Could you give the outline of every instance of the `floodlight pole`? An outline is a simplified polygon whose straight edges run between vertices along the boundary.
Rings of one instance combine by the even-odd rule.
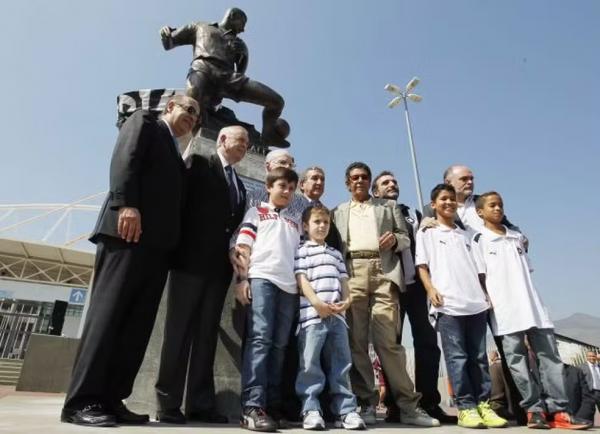
[[[407,126],[411,155],[412,159],[415,182],[417,193],[417,198],[420,211],[423,212],[424,205],[423,202],[421,186],[416,154],[413,137],[413,134],[411,124],[406,95],[404,94],[402,98],[404,104],[405,112],[405,117]]]

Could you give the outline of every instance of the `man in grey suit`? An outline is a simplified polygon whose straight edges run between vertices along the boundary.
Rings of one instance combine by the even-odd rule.
[[[396,327],[399,315],[398,300],[400,290],[405,290],[401,264],[397,253],[410,246],[405,224],[394,201],[370,197],[371,170],[364,162],[354,162],[346,170],[346,185],[351,194],[351,200],[340,205],[331,212],[342,243],[342,253],[346,257],[347,267],[350,275],[349,284],[352,303],[348,311],[348,322],[353,366],[351,372],[352,385],[361,407],[361,413],[366,423],[376,424],[375,407],[379,398],[374,388],[374,374],[368,350],[370,327],[374,348],[387,374],[392,394],[400,410],[402,421],[407,424],[426,426],[439,426],[439,421],[426,414],[418,405],[420,394],[414,391],[414,386],[406,370],[406,356],[403,348],[396,340]]]

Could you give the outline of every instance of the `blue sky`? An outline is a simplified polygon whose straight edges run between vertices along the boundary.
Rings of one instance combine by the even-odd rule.
[[[425,197],[449,164],[461,162],[474,168],[478,192],[494,189],[503,193],[508,216],[529,235],[536,282],[555,319],[578,311],[598,315],[600,303],[600,238],[595,227],[600,210],[595,180],[600,157],[598,142],[600,78],[600,4],[596,1],[399,1],[325,1],[241,0],[236,4],[220,1],[106,1],[98,2],[29,0],[3,3],[0,49],[5,56],[1,73],[4,101],[0,108],[4,132],[0,165],[0,203],[67,202],[107,189],[109,160],[116,135],[116,96],[125,91],[145,88],[182,87],[191,57],[189,46],[164,52],[157,32],[162,25],[179,26],[195,20],[219,21],[228,6],[240,6],[250,17],[243,37],[250,49],[249,76],[273,87],[287,99],[284,115],[293,128],[290,138],[299,167],[321,164],[327,171],[326,203],[333,206],[349,197],[343,185],[343,170],[350,161],[363,160],[376,172],[387,168],[395,172],[401,184],[401,200],[414,206],[416,202],[406,131],[401,110],[386,109],[389,96],[382,88],[388,81],[402,85],[417,74],[422,80],[417,90],[425,98],[421,104],[410,106]],[[240,118],[260,126],[260,111],[257,107],[229,102]]]

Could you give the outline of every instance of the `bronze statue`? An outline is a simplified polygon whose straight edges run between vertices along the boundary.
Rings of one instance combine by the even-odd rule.
[[[212,113],[225,97],[237,102],[244,101],[263,106],[263,119],[262,140],[267,146],[286,147],[290,145],[285,139],[289,133],[289,126],[285,120],[280,118],[284,105],[284,100],[278,93],[262,83],[249,79],[245,74],[248,63],[248,48],[238,34],[243,32],[247,21],[247,15],[240,8],[229,8],[220,23],[197,22],[179,28],[163,27],[160,32],[163,45],[166,50],[182,45],[193,45],[193,59],[186,81],[186,94],[196,99],[204,110]]]

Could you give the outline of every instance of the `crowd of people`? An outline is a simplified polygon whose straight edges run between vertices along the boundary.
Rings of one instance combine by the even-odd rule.
[[[122,125],[111,161],[110,189],[91,238],[97,248],[92,296],[61,421],[90,426],[147,423],[150,415],[133,413],[125,405],[142,362],[165,285],[168,291],[164,339],[156,388],[158,422],[181,424],[191,421],[227,423],[229,418],[217,411],[213,370],[221,312],[231,281],[237,301],[246,308],[241,375],[241,427],[270,433],[287,426],[288,419],[298,418],[306,430],[323,430],[329,418],[335,426],[358,431],[376,423],[378,396],[368,345],[373,345],[386,381],[387,421],[429,427],[454,423],[467,428],[508,427],[506,416],[490,403],[492,388],[486,342],[488,324],[493,334],[503,363],[504,380],[516,391],[529,428],[588,429],[600,399],[600,370],[590,354],[585,370],[565,381],[551,321],[531,279],[527,237],[505,217],[502,197],[497,191],[474,195],[474,175],[468,167],[454,164],[443,174],[443,182],[433,188],[424,215],[398,202],[399,188],[393,173],[387,170],[374,177],[368,164],[356,161],[348,166],[344,176],[350,199],[330,210],[320,201],[325,187],[325,170],[314,165],[297,175],[293,155],[280,148],[265,156],[266,180],[264,188],[248,192],[233,166],[244,159],[250,143],[245,129],[236,125],[220,130],[213,156],[192,155],[177,138],[188,135],[199,121],[201,110],[194,98],[174,96],[158,120],[143,110],[136,112]],[[449,415],[440,407],[438,332],[458,415]],[[412,327],[415,352],[415,382],[409,377],[401,329],[406,314]],[[285,404],[298,399],[295,411]],[[579,406],[572,404],[579,389]],[[529,357],[535,359],[535,375]]]

